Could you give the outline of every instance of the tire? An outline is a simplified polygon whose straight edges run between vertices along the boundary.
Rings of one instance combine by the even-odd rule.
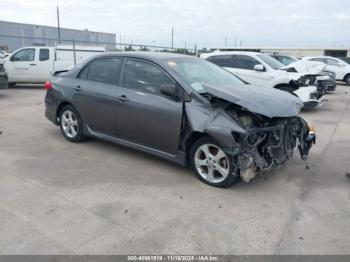
[[[16,85],[16,83],[14,82],[9,82],[8,84],[8,88],[14,88]]]
[[[350,86],[350,74],[348,74],[344,79],[345,85]]]
[[[239,179],[239,175],[233,171],[232,158],[227,155],[222,149],[212,138],[208,137],[201,137],[194,143],[190,151],[190,161],[191,167],[199,179],[203,182],[209,185],[222,188],[229,187],[236,183]]]
[[[79,114],[75,108],[69,105],[65,106],[64,106],[60,112],[59,117],[59,122],[61,131],[63,135],[68,141],[73,142],[79,142],[84,141],[85,137],[83,133],[83,123]]]

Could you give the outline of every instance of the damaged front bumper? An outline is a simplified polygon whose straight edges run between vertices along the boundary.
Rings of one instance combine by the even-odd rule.
[[[295,91],[294,90],[294,94],[298,96],[301,101],[303,102],[304,108],[313,108],[322,105],[324,101],[326,101],[325,95],[327,91],[323,88],[314,86],[304,86],[302,87],[301,87]]]
[[[302,160],[306,160],[310,149],[316,141],[316,135],[313,127],[308,125],[304,119],[300,118],[295,118],[291,120],[285,120],[270,126],[249,129],[246,134],[240,137],[239,148],[235,148],[235,153],[233,154],[235,167],[239,172],[241,177],[244,182],[248,182],[257,175],[278,167],[293,156],[294,150],[297,146]],[[233,151],[230,152],[232,155]]]

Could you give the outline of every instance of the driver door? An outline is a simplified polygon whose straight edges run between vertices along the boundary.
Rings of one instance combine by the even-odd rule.
[[[117,134],[118,138],[141,145],[164,152],[171,154],[176,155],[178,150],[181,129],[183,106],[182,102],[174,98],[163,95],[160,91],[161,85],[168,84],[174,84],[175,82],[165,71],[155,64],[144,60],[136,59],[126,59],[122,83],[121,87],[118,89],[116,109],[116,120]]]
[[[6,61],[5,67],[8,77],[9,82],[36,82],[37,68],[37,53],[35,48],[23,48],[18,51],[9,57],[9,60]]]

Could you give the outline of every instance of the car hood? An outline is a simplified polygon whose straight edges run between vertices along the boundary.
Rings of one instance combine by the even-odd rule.
[[[326,66],[324,63],[320,62],[312,61],[308,61],[300,60],[286,66],[280,69],[285,69],[283,70],[294,68],[298,73],[307,74],[319,74]]]
[[[293,95],[286,92],[271,88],[253,85],[241,84],[242,85],[229,86],[223,85],[214,87],[209,85],[204,85],[205,92],[222,99],[243,107],[252,112],[263,115],[270,118],[277,117],[290,117],[298,115],[303,105],[300,99]]]

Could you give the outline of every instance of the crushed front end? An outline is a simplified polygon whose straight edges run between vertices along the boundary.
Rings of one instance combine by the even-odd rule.
[[[257,175],[275,168],[281,166],[284,162],[292,157],[295,147],[298,147],[299,152],[302,159],[306,160],[310,149],[316,139],[313,127],[308,126],[307,122],[302,118],[298,116],[287,118],[277,118],[269,119],[249,114],[243,114],[238,117],[241,124],[246,130],[246,134],[234,135],[236,142],[240,145],[234,156],[236,168],[238,170],[243,181],[248,182]]]

